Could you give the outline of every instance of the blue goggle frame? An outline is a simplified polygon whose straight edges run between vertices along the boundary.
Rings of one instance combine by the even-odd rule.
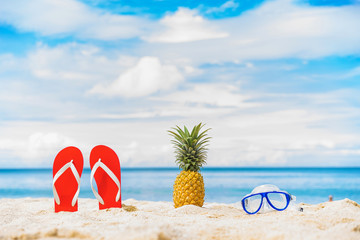
[[[291,197],[293,196],[288,193],[283,191],[268,191],[270,192],[257,193],[248,195],[243,198],[241,202],[242,202],[242,206],[245,212],[249,214],[256,214],[261,208],[263,204],[263,200],[265,197],[267,201],[272,208],[278,211],[282,211],[286,209],[293,198]],[[283,208],[276,208],[271,202],[268,197],[268,193],[278,193],[285,194],[286,198],[286,206]],[[248,212],[245,206],[245,202],[247,199],[257,195],[261,195],[261,201],[257,210],[253,212]]]

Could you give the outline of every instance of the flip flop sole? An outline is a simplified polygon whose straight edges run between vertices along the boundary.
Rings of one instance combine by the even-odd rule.
[[[94,177],[99,194],[103,200],[104,204],[99,203],[99,210],[111,208],[121,208],[122,204],[121,203],[121,192],[120,195],[120,199],[116,202],[116,196],[119,190],[116,184],[111,178],[103,169],[99,167],[95,172]],[[98,145],[93,148],[90,154],[90,166],[92,170],[96,162],[98,162],[101,158],[101,162],[107,166],[114,174],[119,181],[121,187],[121,173],[120,162],[118,157],[116,153],[110,148],[104,145]]]
[[[60,200],[60,204],[56,203],[55,198],[54,200],[55,208],[55,212],[66,211],[73,212],[78,210],[78,201],[76,201],[76,205],[72,206],[72,200],[78,188],[78,184],[71,169],[69,167],[57,180],[55,183],[55,187],[58,194]],[[72,147],[67,147],[60,151],[56,156],[53,165],[53,178],[58,171],[66,164],[72,161],[80,177],[82,174],[84,161],[83,160],[83,156],[81,152],[78,148],[70,146]]]

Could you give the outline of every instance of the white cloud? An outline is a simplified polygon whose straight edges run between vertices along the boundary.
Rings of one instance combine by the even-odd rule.
[[[3,119],[31,119],[35,120],[40,119],[82,119],[97,116],[94,112],[94,108],[89,105],[89,101],[94,99],[86,95],[86,91],[95,84],[106,79],[115,79],[119,74],[135,64],[138,59],[138,57],[124,56],[114,51],[111,55],[105,50],[90,44],[67,43],[52,47],[39,43],[34,49],[30,51],[24,56],[0,55],[0,79],[1,83],[0,94],[0,106],[2,113]]]
[[[98,84],[90,90],[90,93],[99,94],[109,96],[138,97],[150,95],[159,91],[168,90],[175,87],[180,82],[184,79],[182,75],[175,66],[162,64],[158,58],[154,57],[149,57],[147,56],[140,59],[135,66],[132,67],[120,75],[117,80],[109,84]]]
[[[329,152],[332,152],[333,156],[343,156],[345,149],[349,149],[356,150],[360,143],[358,139],[358,133],[347,133],[334,128],[320,128],[308,127],[312,124],[320,124],[325,121],[330,121],[339,116],[332,114],[320,114],[309,110],[295,109],[290,110],[274,111],[266,113],[262,111],[261,114],[252,113],[236,114],[223,118],[216,124],[213,120],[211,123],[213,137],[211,147],[213,153],[215,151],[220,163],[215,158],[211,158],[211,164],[216,164],[228,166],[235,165],[274,165],[291,164],[300,166],[305,164],[326,165],[332,165],[328,162],[323,162],[318,159],[303,159],[304,163],[298,160],[295,162],[295,158],[302,158],[308,155],[313,156],[328,156]],[[357,151],[345,151],[354,155],[358,155]]]
[[[99,9],[92,8],[80,2],[72,0],[37,0],[31,1],[20,0],[16,1],[4,1],[0,6],[0,21],[5,22],[14,26],[21,31],[33,31],[48,36],[54,35],[71,36],[86,39],[114,40],[124,38],[140,37],[150,42],[148,46],[144,46],[140,55],[153,55],[155,51],[168,59],[173,56],[191,58],[194,62],[223,61],[232,61],[236,59],[269,59],[287,57],[314,58],[332,55],[342,55],[360,53],[360,32],[356,31],[360,18],[360,6],[356,5],[331,7],[327,6],[317,7],[297,3],[296,1],[284,0],[267,1],[259,7],[244,12],[239,16],[225,19],[209,20],[199,15],[198,11],[184,8],[180,8],[174,13],[170,13],[158,22],[140,17],[111,14]],[[217,9],[220,11],[236,7],[237,3],[229,0]],[[153,43],[182,43],[175,48],[171,45]],[[45,71],[39,74],[47,74]]]
[[[168,115],[159,116],[155,115],[149,116],[156,121],[150,121],[140,116],[129,116],[136,118],[136,121],[108,121],[108,116],[104,121],[68,122],[35,122],[31,121],[13,122],[1,126],[0,151],[3,159],[21,159],[17,162],[10,160],[1,160],[3,166],[37,166],[50,167],[58,151],[68,145],[75,145],[82,151],[85,159],[87,159],[91,149],[98,144],[104,144],[113,148],[119,155],[122,166],[175,166],[173,150],[170,145],[170,138],[166,131],[175,125],[191,127],[201,121],[207,124],[212,129],[209,133],[211,137],[208,166],[218,166],[289,165],[322,165],[341,164],[341,162],[331,162],[320,160],[333,156],[340,158],[359,156],[359,133],[349,128],[339,126],[345,116],[334,113],[324,112],[308,109],[295,109],[275,110],[263,105],[264,110],[249,109],[222,107],[200,107],[196,105],[185,105],[181,103],[170,103],[166,106],[160,104],[153,111],[158,114],[167,111]],[[137,107],[133,112],[139,112]],[[317,159],[307,159],[311,156]]]
[[[201,16],[200,16],[196,10],[192,10],[185,8],[179,8],[174,14],[165,16],[164,18],[160,20],[160,24],[165,27],[157,32],[153,33],[150,37],[146,37],[143,39],[153,42],[174,43],[189,42],[202,40],[211,39],[223,38],[229,35],[223,31],[220,31],[214,26],[217,23],[206,20]]]
[[[347,73],[344,75],[344,77],[349,78],[353,77],[360,76],[360,66],[358,66],[352,69]]]
[[[52,48],[42,44],[38,44],[37,48],[29,53],[28,58],[29,69],[35,77],[48,80],[85,80],[93,78],[93,69],[85,63],[89,63],[86,58],[94,59],[93,55],[99,50],[97,48],[88,46],[83,46],[76,44],[67,44]]]
[[[155,46],[155,50],[162,58],[181,57],[192,59],[194,65],[206,62],[230,62],[236,60],[294,58],[317,58],[335,55],[360,54],[360,31],[353,31],[358,28],[360,20],[360,6],[356,5],[346,6],[330,6],[315,7],[288,0],[276,0],[274,1],[267,1],[258,7],[247,11],[236,17],[213,20],[210,26],[216,26],[217,31],[229,33],[227,37],[221,38],[210,38],[200,42],[190,42],[174,45],[167,45]],[[169,27],[164,36],[154,36],[154,38],[177,36],[171,32]],[[181,36],[169,38],[175,43]]]
[[[224,3],[219,7],[214,7],[210,8],[205,12],[208,13],[215,13],[224,12],[228,10],[229,9],[234,10],[238,8],[239,5],[240,4],[232,0],[230,0]]]
[[[110,14],[96,9],[91,8],[80,2],[73,0],[34,0],[30,1],[24,0],[19,0],[15,1],[2,1],[0,8],[0,21],[13,25],[21,31],[34,31],[46,36],[55,35],[74,35],[80,38],[84,38],[108,40],[136,37],[140,35],[147,24],[147,22],[139,18],[131,16],[119,15]]]
[[[30,134],[27,138],[21,139],[15,139],[14,137],[5,139],[0,139],[0,150],[6,150],[12,152],[16,156],[21,158],[25,162],[21,162],[26,166],[34,167],[32,165],[39,166],[45,162],[47,167],[48,165],[49,158],[53,159],[58,151],[65,147],[73,145],[78,145],[78,143],[72,139],[55,132],[36,132]]]
[[[17,63],[18,64],[17,60],[15,56],[11,54],[3,54],[1,55],[0,56],[0,73],[8,72],[9,71],[13,71],[17,69],[18,69]]]
[[[0,126],[2,133],[0,140],[1,167],[51,167],[55,157],[58,152],[65,147],[72,146],[78,147],[84,156],[84,163],[85,167],[89,167],[89,156],[91,149],[97,145],[102,144],[109,146],[116,152],[120,159],[122,166],[174,166],[174,162],[167,156],[172,155],[172,148],[168,148],[169,142],[166,130],[168,129],[167,123],[155,122],[156,123],[141,122],[121,122],[117,121],[111,122],[64,122],[60,123],[52,122],[32,122],[24,121],[22,122],[11,122],[6,127]],[[52,129],[61,130],[61,134],[54,132],[48,132]]]
[[[108,56],[108,52],[93,45],[89,44],[79,44],[73,42],[50,47],[42,43],[38,43],[35,49],[31,50],[25,58],[17,58],[13,61],[24,70],[30,71],[31,74],[36,78],[50,81],[68,82],[72,81],[76,82],[89,83],[109,78],[114,78],[122,71],[128,68],[134,64],[137,58],[118,54],[113,54],[113,56]],[[0,55],[0,65],[1,63],[1,57]]]
[[[59,147],[63,147],[76,144],[77,143],[73,140],[60,134],[52,132],[48,133],[37,132],[29,136],[26,146],[25,151],[19,151],[24,158],[39,159],[52,155]]]
[[[242,94],[236,86],[228,84],[216,83],[205,83],[203,84],[195,84],[191,85],[189,89],[185,90],[178,91],[165,96],[159,97],[153,99],[159,99],[163,101],[175,102],[182,104],[194,104],[198,106],[203,105],[207,105],[213,107],[229,107],[246,108],[251,107],[258,106],[258,104],[250,103],[246,103],[246,101],[252,98]]]
[[[315,58],[332,55],[360,54],[360,32],[356,31],[360,18],[360,6],[356,5],[347,6],[328,6],[316,7],[297,3],[296,1],[284,0],[267,1],[259,7],[247,11],[236,17],[213,20],[209,20],[199,15],[199,11],[183,8],[179,8],[176,12],[168,14],[158,22],[140,17],[111,14],[73,0],[53,0],[49,1],[41,0],[27,1],[4,1],[0,6],[0,21],[5,22],[14,26],[21,31],[32,31],[45,35],[73,36],[85,39],[91,39],[114,40],[124,38],[140,37],[149,42],[141,47],[139,54],[153,56],[155,52],[161,59],[180,58],[188,58],[197,63],[213,61],[232,61],[238,59],[270,59],[288,57]],[[227,1],[217,10],[224,10],[236,7],[237,2]],[[175,43],[182,43],[174,48]],[[172,43],[174,44],[157,44],[159,43]],[[46,72],[39,72],[46,75]]]

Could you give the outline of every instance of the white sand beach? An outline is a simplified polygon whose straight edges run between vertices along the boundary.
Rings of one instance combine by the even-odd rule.
[[[20,199],[0,199],[0,239],[57,239],[61,238],[72,239],[155,239],[161,240],[176,239],[308,239],[360,239],[360,205],[348,199],[315,205],[299,204],[303,209],[303,213],[292,208],[279,213],[275,211],[269,213],[253,215],[248,215],[235,204],[207,203],[202,208],[190,205],[175,209],[171,202],[161,202],[139,201],[132,199],[124,200],[122,209],[98,210],[97,200],[91,199],[79,199],[79,211],[74,213],[64,212],[54,214],[53,205],[53,199],[47,198],[36,199],[28,198]]]

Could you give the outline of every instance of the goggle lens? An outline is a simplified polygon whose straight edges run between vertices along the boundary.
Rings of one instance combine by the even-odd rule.
[[[288,199],[286,194],[284,193],[269,192],[268,194],[267,192],[267,197],[270,202],[276,210],[283,210],[287,207],[288,203]]]
[[[256,213],[259,209],[262,203],[262,198],[261,194],[257,194],[250,196],[244,199],[244,208],[245,208],[247,212],[252,213]]]

